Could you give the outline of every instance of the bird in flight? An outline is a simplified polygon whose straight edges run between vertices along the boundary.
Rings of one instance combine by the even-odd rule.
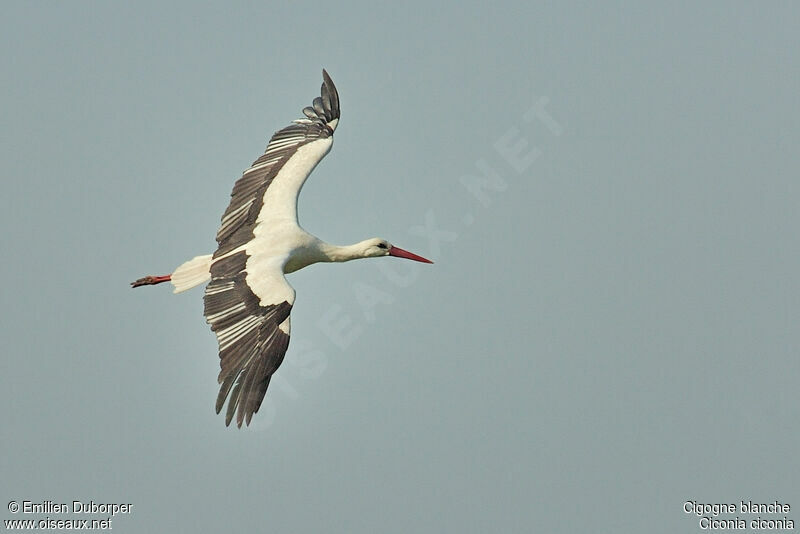
[[[372,238],[347,246],[330,245],[307,232],[299,225],[297,214],[297,198],[307,177],[330,150],[340,115],[339,97],[334,83],[324,69],[321,95],[302,111],[305,117],[278,131],[271,138],[264,152],[235,184],[216,236],[218,247],[214,254],[198,256],[182,264],[171,275],[147,276],[130,283],[134,287],[171,282],[176,294],[207,282],[204,297],[204,315],[217,337],[221,370],[217,380],[221,384],[216,403],[216,413],[220,412],[227,398],[226,426],[230,425],[235,414],[238,428],[244,422],[248,425],[264,399],[271,377],[281,364],[288,347],[290,334],[290,315],[295,299],[295,291],[284,276],[317,262],[344,262],[356,259],[391,256],[427,263],[432,261],[395,246],[382,238]]]

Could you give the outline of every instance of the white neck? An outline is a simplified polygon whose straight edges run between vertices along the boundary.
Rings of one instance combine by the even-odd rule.
[[[289,258],[284,267],[284,273],[292,273],[309,265],[320,262],[344,262],[365,257],[364,252],[367,247],[367,240],[356,244],[344,246],[331,245],[315,238],[305,246],[295,250],[291,253]]]
[[[318,247],[324,258],[322,261],[331,262],[343,262],[366,257],[363,255],[364,247],[363,242],[342,246],[334,245],[323,242]]]

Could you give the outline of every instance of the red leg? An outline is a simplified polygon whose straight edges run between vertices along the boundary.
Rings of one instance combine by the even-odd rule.
[[[160,276],[147,276],[139,279],[131,283],[131,287],[137,287],[145,285],[154,285],[169,281],[171,280],[171,274]]]

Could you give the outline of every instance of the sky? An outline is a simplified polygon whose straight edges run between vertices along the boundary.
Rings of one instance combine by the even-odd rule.
[[[798,187],[800,130],[799,6],[793,2],[621,3],[564,2],[336,3],[5,3],[0,23],[2,210],[3,241],[0,382],[3,453],[0,457],[0,520],[110,519],[114,532],[448,532],[700,532],[702,520],[800,519],[800,421]],[[215,413],[218,346],[202,315],[202,288],[174,296],[167,286],[131,290],[128,283],[146,274],[165,274],[195,255],[213,253],[217,228],[235,179],[262,153],[271,134],[294,120],[319,92],[323,67],[339,87],[342,114],[333,149],[308,180],[298,205],[302,226],[330,243],[345,244],[376,236],[436,261],[430,266],[389,258],[310,267],[288,277],[297,292],[289,351],[250,427],[236,430]],[[131,504],[128,513],[12,512],[12,503],[67,502]],[[788,514],[711,513],[702,504],[788,503]]]

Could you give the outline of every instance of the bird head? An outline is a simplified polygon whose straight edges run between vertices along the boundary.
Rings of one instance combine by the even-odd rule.
[[[393,245],[386,240],[381,238],[373,238],[362,242],[363,246],[363,257],[374,257],[391,256],[408,259],[420,262],[432,264],[433,262],[427,259]]]

